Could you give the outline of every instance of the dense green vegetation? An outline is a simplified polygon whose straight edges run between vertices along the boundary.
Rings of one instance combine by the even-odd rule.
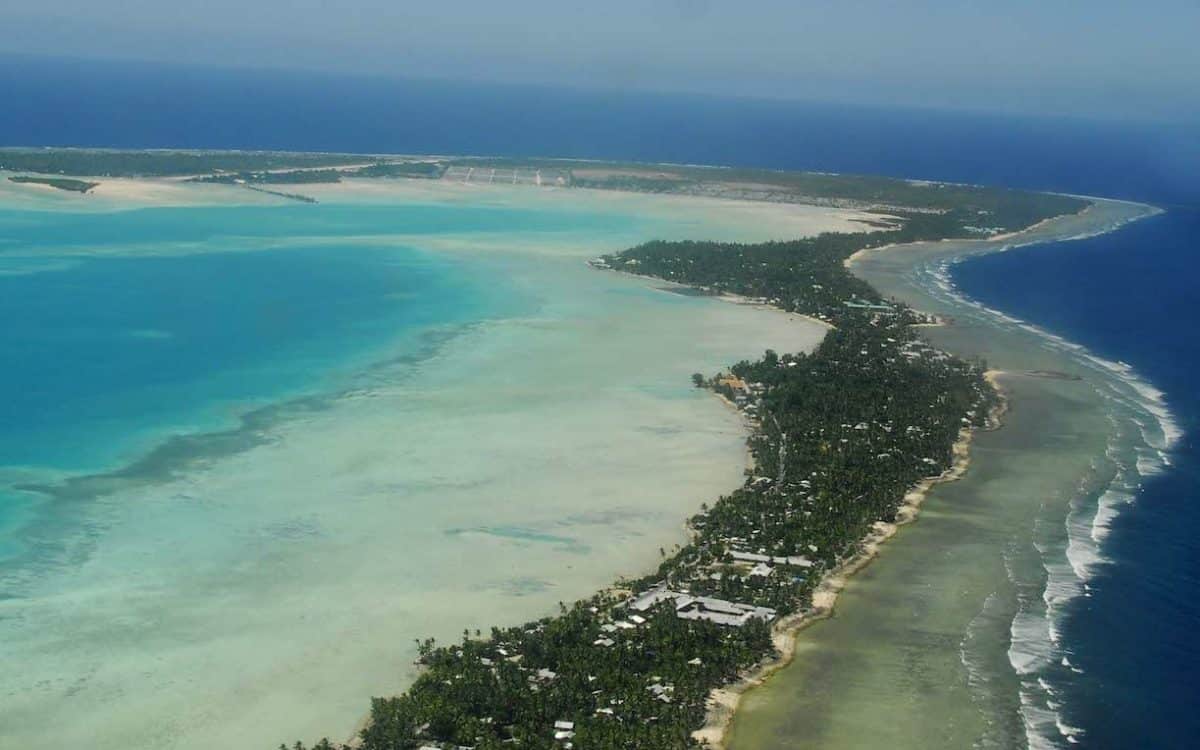
[[[437,178],[441,176],[444,170],[444,165],[438,162],[430,161],[411,161],[407,162],[381,162],[353,170],[352,174],[357,177],[374,178],[406,177],[415,178]]]
[[[688,284],[715,293],[730,293],[757,298],[788,311],[799,312],[830,322],[839,322],[848,311],[846,304],[877,304],[883,301],[870,285],[846,271],[842,262],[856,251],[890,244],[962,236],[962,219],[956,211],[938,214],[898,214],[904,220],[895,230],[857,233],[826,233],[813,238],[752,244],[703,242],[649,242],[618,255],[601,259],[598,264],[624,271]]]
[[[692,376],[696,386],[711,388],[735,403],[754,425],[750,441],[755,467],[742,487],[689,520],[693,540],[665,557],[655,573],[565,607],[552,617],[439,646],[430,641],[419,644],[423,673],[404,695],[372,701],[370,725],[359,736],[365,750],[432,747],[629,748],[644,750],[698,747],[692,733],[703,724],[709,692],[773,655],[768,618],[748,618],[739,626],[683,617],[684,600],[698,596],[767,608],[782,616],[810,609],[812,592],[824,574],[857,554],[875,523],[893,521],[910,487],[949,468],[962,429],[984,425],[997,396],[983,378],[984,363],[965,362],[933,349],[915,331],[921,315],[888,300],[846,270],[844,260],[857,250],[887,243],[961,235],[963,215],[949,212],[906,214],[903,226],[884,232],[822,235],[811,239],[774,243],[653,242],[595,261],[593,265],[758,297],[783,308],[823,318],[834,326],[815,352],[779,355],[769,350],[760,360],[738,362],[729,373]],[[671,596],[643,608],[629,597],[662,590]]]
[[[49,186],[61,190],[73,192],[86,193],[98,185],[100,183],[67,178],[51,178],[31,176],[10,176],[9,180],[15,183],[26,184],[36,184]]]

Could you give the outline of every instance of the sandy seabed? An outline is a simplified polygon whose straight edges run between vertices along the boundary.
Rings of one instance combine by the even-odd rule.
[[[77,563],[25,584],[30,596],[0,602],[0,739],[15,746],[121,748],[273,747],[296,738],[348,737],[373,695],[396,693],[413,678],[414,639],[522,622],[654,565],[660,549],[684,541],[683,519],[743,480],[746,431],[738,416],[689,383],[691,372],[710,373],[769,348],[787,352],[812,349],[825,327],[773,310],[663,292],[655,282],[593,271],[582,261],[653,237],[757,240],[863,229],[858,211],[585,191],[477,187],[428,182],[354,180],[338,186],[304,186],[322,204],[418,203],[577,212],[611,217],[611,232],[444,233],[402,238],[409,245],[500,268],[509,282],[537,301],[536,314],[484,321],[441,334],[429,357],[377,370],[368,385],[267,427],[254,448],[212,460],[168,482],[147,481],[81,505],[89,536]],[[108,211],[165,206],[296,205],[239,188],[153,180],[105,180],[91,195],[59,194],[0,180],[0,206],[19,209]]]

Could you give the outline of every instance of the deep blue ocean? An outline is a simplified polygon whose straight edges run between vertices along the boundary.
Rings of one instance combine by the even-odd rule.
[[[1025,247],[954,265],[952,276],[959,290],[993,308],[1036,323],[1109,359],[1125,361],[1162,391],[1184,434],[1170,455],[1172,466],[1166,473],[1145,480],[1133,507],[1115,518],[1103,552],[1111,562],[1089,583],[1091,596],[1076,601],[1062,629],[1072,662],[1088,676],[1073,686],[1071,724],[1083,726],[1088,747],[1193,747],[1200,732],[1200,717],[1194,709],[1200,694],[1200,648],[1194,632],[1200,617],[1200,559],[1195,537],[1200,525],[1200,449],[1195,434],[1200,425],[1200,402],[1195,369],[1200,362],[1200,329],[1194,294],[1200,250],[1200,212],[1178,208],[1107,234],[1084,240]]]
[[[601,92],[273,72],[222,71],[169,66],[0,58],[0,145],[225,148],[550,156],[683,162],[880,174],[1054,190],[1147,201],[1168,212],[1101,237],[989,256],[955,265],[955,282],[969,295],[1087,346],[1106,358],[1127,362],[1161,389],[1185,434],[1176,447],[1171,470],[1147,482],[1135,506],[1116,520],[1105,550],[1114,563],[1092,582],[1092,595],[1066,625],[1064,637],[1089,678],[1069,700],[1078,708],[1087,747],[1192,747],[1196,743],[1200,664],[1195,628],[1200,621],[1200,504],[1200,457],[1193,433],[1200,424],[1200,400],[1193,373],[1200,364],[1200,318],[1195,307],[1200,227],[1200,125],[1050,119],[949,111],[889,110],[841,105]],[[299,330],[241,331],[233,353],[251,367],[264,335],[287,346],[337,346],[339,313],[314,304],[287,325],[312,325],[312,341]],[[204,363],[171,361],[142,348],[97,365],[95,377],[122,378],[124,368],[174,365],[191,370]],[[62,282],[86,284],[97,315],[121,316],[122,300],[110,307],[102,302],[105,271],[84,266],[65,274]],[[53,430],[56,405],[38,402],[35,383],[6,385],[33,394],[19,408],[19,417]],[[280,265],[269,256],[242,256],[245,284],[263,283]],[[164,288],[153,303],[165,319],[191,318],[183,300]],[[303,283],[373,286],[361,269],[348,265],[342,278],[307,278]],[[0,319],[11,320],[15,309],[37,309],[36,301],[7,296],[0,277]],[[204,259],[173,259],[181,279],[204,272]],[[37,378],[69,377],[48,362],[37,365]],[[304,255],[287,273],[310,274]],[[197,336],[221,321],[200,321]],[[186,382],[167,382],[163,389],[186,389]],[[373,305],[370,295],[347,304]],[[27,334],[4,329],[0,337]],[[212,310],[212,299],[194,303]]]

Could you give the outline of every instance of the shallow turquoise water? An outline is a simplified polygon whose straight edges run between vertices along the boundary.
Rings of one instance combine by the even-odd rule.
[[[550,212],[481,206],[333,204],[329,205],[169,207],[100,213],[0,210],[0,320],[0,391],[9,395],[0,404],[0,541],[0,557],[9,557],[20,520],[28,520],[28,499],[12,487],[79,472],[102,472],[136,459],[172,434],[229,429],[251,408],[304,394],[336,391],[371,361],[422,351],[422,332],[530,310],[533,302],[483,263],[466,263],[405,244],[405,237],[426,238],[442,234],[609,230],[635,219],[567,211]]]
[[[80,212],[0,210],[0,354],[5,392],[0,433],[0,746],[121,748],[273,747],[284,741],[349,736],[372,696],[397,692],[413,677],[413,640],[530,619],[655,563],[658,548],[682,540],[682,518],[742,480],[744,431],[737,416],[690,384],[689,377],[771,349],[790,351],[814,346],[825,330],[780,313],[663,292],[652,283],[588,269],[584,259],[658,236],[761,236],[781,230],[757,209],[650,198],[382,184],[329,190],[317,205],[166,207],[100,213],[98,201],[79,199]]]
[[[419,355],[423,332],[435,327],[459,326],[519,310],[528,300],[480,267],[406,246],[392,238],[343,243],[333,238],[350,228],[371,233],[422,233],[461,225],[479,229],[579,221],[579,217],[535,217],[516,211],[464,211],[435,206],[332,206],[314,210],[290,207],[165,208],[107,213],[0,211],[6,243],[0,261],[0,345],[0,391],[8,395],[0,403],[0,559],[19,566],[21,554],[37,552],[22,540],[22,529],[35,519],[38,494],[18,491],[26,485],[51,482],[63,475],[111,470],[138,458],[170,435],[231,429],[251,409],[284,399],[345,389],[366,364],[386,356]]]
[[[380,248],[348,254],[335,247],[300,247],[257,252],[138,258],[87,258],[58,270],[0,276],[0,314],[8,323],[0,332],[0,357],[14,365],[0,371],[0,388],[19,397],[4,400],[0,422],[0,461],[10,464],[96,469],[127,455],[134,436],[160,430],[214,425],[229,417],[229,410],[326,381],[343,358],[360,356],[401,336],[406,328],[463,320],[488,313],[488,301],[473,293],[476,284],[445,262],[405,248]]]

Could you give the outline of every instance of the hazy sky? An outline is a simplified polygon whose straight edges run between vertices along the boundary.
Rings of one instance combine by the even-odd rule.
[[[0,52],[366,72],[392,76],[483,80],[938,106],[951,106],[1053,113],[1167,118],[1200,116],[1200,0],[973,0],[841,1],[593,0],[584,4],[565,0],[430,0],[418,3],[395,0],[5,0],[0,6]]]

